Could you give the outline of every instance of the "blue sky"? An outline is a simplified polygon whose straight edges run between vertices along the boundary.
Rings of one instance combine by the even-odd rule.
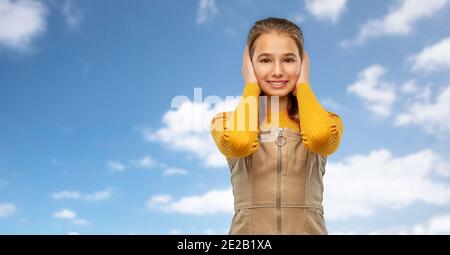
[[[224,159],[215,147],[208,129],[209,120],[216,112],[234,108],[244,84],[240,74],[242,55],[248,30],[256,20],[270,16],[286,17],[302,27],[311,61],[311,87],[324,107],[339,114],[344,121],[344,136],[339,150],[328,158],[325,181],[325,217],[330,234],[356,234],[393,233],[416,234],[450,233],[450,153],[448,136],[450,132],[450,25],[450,0],[433,0],[357,1],[353,0],[257,1],[220,1],[206,0],[176,1],[0,0],[0,234],[185,234],[226,234],[231,221],[232,203],[230,175]],[[207,96],[234,97],[229,106],[223,102],[209,107]],[[179,107],[172,107],[176,96],[188,97]],[[202,94],[201,101],[194,100],[194,87]]]

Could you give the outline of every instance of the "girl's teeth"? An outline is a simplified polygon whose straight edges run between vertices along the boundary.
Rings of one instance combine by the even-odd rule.
[[[274,85],[281,85],[287,83],[285,82],[268,82]]]

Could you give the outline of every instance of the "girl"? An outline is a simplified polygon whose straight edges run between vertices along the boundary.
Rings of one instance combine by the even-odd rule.
[[[245,83],[241,99],[235,111],[219,113],[211,121],[211,134],[221,153],[225,156],[231,171],[235,211],[228,234],[327,234],[323,210],[323,179],[327,157],[338,149],[343,133],[343,125],[339,116],[324,109],[318,101],[309,84],[309,59],[304,47],[303,35],[299,27],[286,19],[272,17],[255,22],[249,33],[243,57],[242,73]],[[260,96],[265,96],[268,101],[261,104]]]

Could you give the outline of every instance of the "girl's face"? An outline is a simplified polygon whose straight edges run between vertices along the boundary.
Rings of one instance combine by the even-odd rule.
[[[252,58],[253,65],[257,80],[262,91],[271,96],[278,96],[283,97],[289,94],[295,88],[295,84],[300,74],[301,61],[297,45],[293,39],[287,35],[274,32],[260,35],[256,40],[254,44],[254,52]]]

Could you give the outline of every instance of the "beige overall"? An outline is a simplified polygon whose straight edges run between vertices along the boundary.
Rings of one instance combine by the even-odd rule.
[[[234,207],[235,211],[228,234],[328,234],[325,224],[322,202],[323,198],[323,178],[327,157],[313,152],[304,147],[300,133],[289,128],[273,128],[259,133],[259,147],[253,154],[242,158],[226,158],[231,172],[231,179],[234,197]]]

